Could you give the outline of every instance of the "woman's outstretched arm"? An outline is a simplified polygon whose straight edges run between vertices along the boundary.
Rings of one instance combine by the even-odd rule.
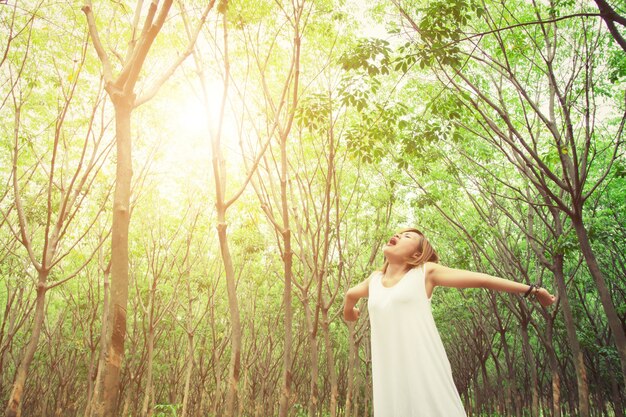
[[[484,288],[512,293],[524,294],[530,289],[529,285],[509,280],[488,275],[488,274],[474,272],[458,269],[449,268],[436,263],[427,263],[427,274],[426,279],[432,287],[439,286],[458,288]],[[537,290],[533,290],[532,295],[544,306],[549,306],[556,300],[555,296],[550,294],[544,287]]]
[[[344,319],[347,321],[354,321],[358,319],[360,311],[355,306],[361,297],[362,298],[368,297],[369,293],[369,283],[371,275],[367,279],[358,284],[347,291],[344,298]]]

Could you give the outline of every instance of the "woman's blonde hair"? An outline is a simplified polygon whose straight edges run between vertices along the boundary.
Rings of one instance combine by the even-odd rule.
[[[427,262],[432,262],[439,263],[439,257],[435,250],[428,240],[420,230],[413,228],[407,228],[400,231],[399,234],[407,232],[413,232],[419,235],[419,239],[417,251],[407,263],[409,270]],[[389,263],[386,259],[381,269],[382,272],[385,273]]]

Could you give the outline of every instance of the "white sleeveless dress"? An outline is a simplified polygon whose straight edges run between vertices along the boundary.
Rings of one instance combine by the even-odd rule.
[[[382,283],[382,272],[374,274],[370,279],[368,306],[371,330],[371,345],[373,384],[374,417],[467,417],[452,377],[451,367],[432,315],[430,299],[426,295],[423,265],[408,271],[400,281],[390,288],[384,287]]]

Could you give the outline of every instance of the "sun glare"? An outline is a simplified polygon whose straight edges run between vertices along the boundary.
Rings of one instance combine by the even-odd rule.
[[[162,131],[167,133],[161,145],[158,160],[155,167],[155,174],[159,175],[162,192],[175,198],[179,193],[178,188],[191,184],[195,187],[206,187],[207,181],[211,182],[212,168],[212,140],[217,133],[222,99],[222,87],[218,82],[207,85],[210,95],[205,104],[198,91],[192,91],[188,85],[179,85],[177,90],[171,90],[169,96],[161,102],[163,106],[161,114],[163,126],[168,125]],[[245,171],[242,153],[239,144],[239,133],[236,122],[237,118],[227,104],[222,124],[221,145],[222,154],[227,163],[227,176],[236,181],[235,177]]]
[[[186,95],[179,103],[177,107],[177,115],[175,123],[181,131],[194,136],[208,134],[211,120],[208,113],[209,111],[199,99],[192,95]]]
[[[208,84],[208,96],[206,104],[195,92],[181,90],[177,96],[176,101],[176,105],[175,130],[186,136],[196,137],[203,136],[209,141],[217,134],[222,103],[222,94],[223,88],[220,83],[215,82]],[[236,124],[236,119],[227,103],[222,122],[221,141],[222,148],[236,154],[240,153],[238,145],[238,137],[239,133]]]

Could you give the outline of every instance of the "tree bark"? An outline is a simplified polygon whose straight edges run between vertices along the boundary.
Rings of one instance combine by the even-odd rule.
[[[194,333],[187,331],[187,357],[186,366],[185,383],[184,387],[181,417],[186,417],[188,413],[188,407],[190,391],[191,381],[191,377],[193,372],[194,362]],[[188,322],[188,327],[192,326],[192,322]],[[191,301],[188,309],[191,311]]]
[[[153,408],[150,400],[153,398],[153,389],[152,372],[154,352],[154,324],[152,318],[152,314],[150,314],[148,326],[149,326],[147,338],[146,342],[147,346],[146,361],[146,378],[143,404],[142,407],[142,416],[148,417],[152,415]]]
[[[583,223],[582,214],[571,216],[572,223],[576,232],[582,252],[589,270],[596,284],[602,305],[615,342],[620,360],[624,386],[626,386],[626,334],[612,300],[603,275],[600,269],[596,258],[591,247],[587,231]]]
[[[552,398],[552,402],[551,406],[552,412],[552,417],[561,417],[561,383],[558,360],[553,344],[554,326],[554,316],[551,316],[547,324],[546,332],[545,345],[547,352],[551,374]]]
[[[282,387],[280,398],[279,417],[287,417],[290,406],[292,378],[292,343],[293,338],[292,331],[293,314],[292,305],[292,263],[293,253],[291,247],[291,232],[289,229],[289,215],[288,211],[286,179],[287,171],[286,138],[285,140],[281,145],[281,155],[282,159],[281,166],[281,199],[283,207],[283,224],[284,228],[282,232],[284,247],[283,255],[284,275],[284,280],[283,303],[285,312],[284,317],[284,329],[285,333],[284,340],[283,365]]]
[[[227,387],[225,416],[230,417],[234,416],[237,409],[236,402],[238,398],[238,389],[241,366],[241,356],[242,336],[240,315],[236,290],[236,279],[226,233],[227,226],[225,222],[225,208],[218,199],[218,223],[217,228],[221,254],[225,270],[230,318],[231,323],[231,356],[229,368],[229,378]]]
[[[322,328],[324,335],[326,357],[328,376],[330,383],[330,400],[329,404],[331,417],[336,417],[337,413],[337,402],[338,392],[337,373],[335,368],[333,348],[330,333],[330,322],[327,308],[322,310]]]
[[[576,372],[577,383],[579,404],[579,413],[580,417],[590,417],[589,400],[589,391],[586,370],[582,353],[576,333],[576,327],[567,295],[567,290],[563,273],[563,255],[559,254],[555,256],[555,266],[553,272],[561,300],[563,315],[566,327],[567,337],[573,357],[573,361]]]
[[[345,412],[345,417],[352,417],[352,407],[357,404],[356,392],[355,391],[358,387],[355,381],[355,370],[358,369],[358,347],[356,343],[355,330],[355,324],[350,322],[351,323],[347,323],[348,327],[348,343],[349,347],[348,354],[348,364],[347,379],[346,396],[344,408]]]
[[[612,36],[622,49],[626,53],[626,40],[621,33],[616,25],[616,23],[622,27],[626,27],[626,17],[619,15],[611,6],[606,0],[594,0],[600,11],[602,19],[604,20],[607,27]]]
[[[117,150],[116,177],[113,206],[112,238],[111,243],[111,267],[110,304],[107,321],[109,325],[107,332],[107,348],[102,395],[103,406],[96,409],[96,416],[114,417],[117,411],[121,367],[124,356],[124,345],[126,333],[126,318],[128,295],[129,275],[128,234],[130,218],[130,200],[132,172],[131,145],[131,124],[132,102],[130,98],[120,98],[114,101],[116,122],[116,146]]]
[[[539,401],[538,384],[537,365],[533,355],[529,340],[528,329],[528,321],[521,322],[522,347],[525,359],[526,367],[530,371],[531,377],[531,382],[530,386],[532,403],[531,401],[531,417],[539,417]]]
[[[29,368],[34,356],[39,340],[45,316],[45,304],[46,288],[45,283],[48,275],[48,271],[44,270],[39,272],[37,290],[36,304],[35,313],[33,321],[33,329],[27,346],[19,366],[18,367],[12,389],[9,398],[8,404],[5,410],[5,417],[20,417],[21,413],[22,401],[25,383]]]
[[[317,330],[314,326],[313,313],[308,302],[308,297],[303,295],[302,298],[304,306],[305,316],[305,322],[307,330],[309,355],[309,368],[308,372],[309,378],[309,389],[308,412],[308,417],[315,417],[318,415],[319,401],[318,383],[319,373],[319,357],[317,335]]]
[[[107,325],[109,306],[109,302],[110,282],[109,283],[110,267],[103,271],[103,293],[102,316],[100,339],[100,352],[96,367],[96,372],[92,398],[88,401],[84,416],[91,417],[94,410],[98,408],[101,400],[101,392],[103,384],[103,374],[106,362],[107,342],[107,333],[108,325]]]

